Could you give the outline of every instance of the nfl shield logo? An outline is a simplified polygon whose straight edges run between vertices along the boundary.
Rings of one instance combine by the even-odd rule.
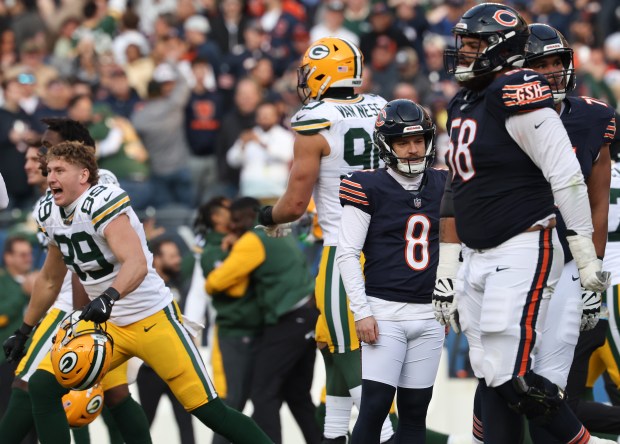
[[[415,197],[417,198],[414,198],[414,204],[415,208],[420,208],[422,204],[422,200],[423,199]]]

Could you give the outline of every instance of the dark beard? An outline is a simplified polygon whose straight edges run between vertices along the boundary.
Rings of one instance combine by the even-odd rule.
[[[491,84],[495,78],[496,72],[490,72],[492,73],[487,73],[483,75],[477,76],[472,79],[465,81],[458,81],[458,84],[463,87],[472,91],[481,91]]]
[[[164,266],[161,271],[164,274],[168,277],[170,281],[176,281],[180,276],[180,270],[176,268],[174,268],[170,266]]]

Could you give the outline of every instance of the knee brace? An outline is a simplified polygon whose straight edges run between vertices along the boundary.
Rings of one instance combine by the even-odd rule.
[[[529,370],[525,375],[513,377],[511,383],[519,398],[517,402],[509,402],[510,407],[518,413],[523,414],[531,421],[538,423],[545,423],[550,416],[555,412],[566,399],[565,393],[562,389],[545,378]]]

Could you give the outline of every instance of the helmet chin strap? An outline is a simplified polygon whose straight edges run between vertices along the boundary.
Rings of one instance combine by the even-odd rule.
[[[316,100],[320,100],[323,94],[327,88],[331,80],[331,76],[327,76],[318,91],[316,98]]]

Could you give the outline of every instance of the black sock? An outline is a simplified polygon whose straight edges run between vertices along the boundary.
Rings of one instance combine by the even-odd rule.
[[[352,435],[352,442],[358,444],[374,444],[380,442],[381,431],[383,423],[389,412],[390,407],[392,403],[396,389],[390,385],[370,380],[362,380],[362,399],[358,419],[355,424]],[[399,399],[399,411],[400,409],[400,396]]]
[[[408,389],[399,387],[397,397],[398,410],[402,413],[399,419],[399,424],[395,436],[395,441],[401,443],[419,443],[424,444],[426,441],[426,419],[428,407],[432,396],[433,387],[418,389]]]
[[[523,421],[521,416],[510,408],[508,403],[505,397],[500,395],[499,389],[504,386],[496,388],[489,387],[485,384],[479,384],[482,407],[482,421],[484,429],[484,440],[485,444],[518,444],[521,442],[523,430]],[[504,385],[513,383],[509,382]]]
[[[472,434],[474,438],[481,442],[484,442],[484,432],[482,418],[482,402],[481,385],[486,386],[486,381],[482,378],[478,380],[478,385],[475,392],[473,408],[473,413]]]

